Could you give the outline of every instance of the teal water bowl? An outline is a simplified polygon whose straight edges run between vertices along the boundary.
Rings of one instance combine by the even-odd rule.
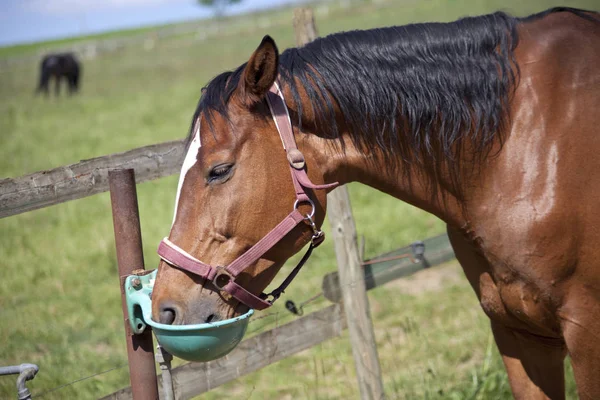
[[[124,286],[130,326],[133,333],[140,334],[150,325],[158,341],[163,348],[173,355],[189,361],[210,361],[225,356],[237,346],[245,334],[249,321],[250,316],[255,312],[251,309],[243,315],[230,319],[213,323],[208,323],[189,325],[170,325],[158,323],[152,320],[152,309],[151,296],[157,271],[153,271],[143,276],[130,275],[126,278]]]

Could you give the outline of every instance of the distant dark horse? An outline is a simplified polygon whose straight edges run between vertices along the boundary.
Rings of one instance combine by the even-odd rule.
[[[40,78],[39,85],[37,89],[38,93],[42,91],[47,95],[49,94],[49,83],[51,78],[55,78],[55,93],[58,97],[60,90],[60,80],[64,78],[68,81],[69,94],[72,94],[78,91],[81,68],[79,63],[72,53],[62,53],[60,54],[49,54],[43,58],[40,68]]]

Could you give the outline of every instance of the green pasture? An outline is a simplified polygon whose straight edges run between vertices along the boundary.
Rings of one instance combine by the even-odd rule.
[[[28,385],[37,399],[96,399],[129,384],[109,197],[107,193],[0,220],[0,366],[29,362],[40,365],[39,375]],[[172,40],[149,51],[133,47],[84,62],[82,90],[78,96],[46,99],[34,96],[38,70],[35,62],[0,72],[0,178],[17,176],[115,152],[184,137],[202,87],[210,78],[245,61],[265,33],[274,36],[281,50],[294,44],[290,10],[287,25],[195,42]],[[502,399],[511,397],[507,379],[484,316],[456,262],[371,291],[370,300],[386,392],[393,399]],[[359,398],[347,334],[210,392],[204,399],[340,399]],[[446,21],[501,9],[523,15],[560,4],[554,1],[477,0],[405,0],[358,4],[349,9],[331,7],[327,15],[318,7],[317,24],[321,36],[336,31],[428,21]],[[434,217],[367,187],[352,183],[350,190],[359,234],[365,236],[367,257],[443,232],[445,225]],[[171,177],[138,185],[146,268],[157,266],[156,246],[170,228],[177,177]],[[301,303],[320,291],[322,275],[336,269],[332,244],[329,240],[316,253],[284,297]],[[296,318],[284,309],[282,300],[274,309],[279,313],[250,323],[249,332],[255,334]],[[14,377],[0,377],[0,399],[16,398]],[[598,9],[597,0],[564,1],[564,5]],[[307,306],[306,312],[325,306],[327,301],[320,299]],[[569,376],[568,398],[576,398],[573,381]],[[100,375],[66,386],[61,386],[95,374]]]

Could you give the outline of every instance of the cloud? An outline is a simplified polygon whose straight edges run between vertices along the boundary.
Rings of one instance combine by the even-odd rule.
[[[25,0],[20,3],[25,7],[27,11],[35,12],[45,14],[75,14],[87,12],[124,9],[128,8],[150,6],[163,4],[186,3],[194,2],[194,0]]]

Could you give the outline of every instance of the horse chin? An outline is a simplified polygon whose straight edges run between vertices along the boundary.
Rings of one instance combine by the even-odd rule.
[[[239,302],[235,300],[231,301],[225,302],[220,306],[218,307],[211,320],[205,322],[216,322],[234,318],[246,314],[250,308],[246,305]]]
[[[230,307],[231,312],[227,314],[227,318],[234,318],[243,315],[248,312],[250,308],[246,305],[241,303],[239,303],[234,307]]]

